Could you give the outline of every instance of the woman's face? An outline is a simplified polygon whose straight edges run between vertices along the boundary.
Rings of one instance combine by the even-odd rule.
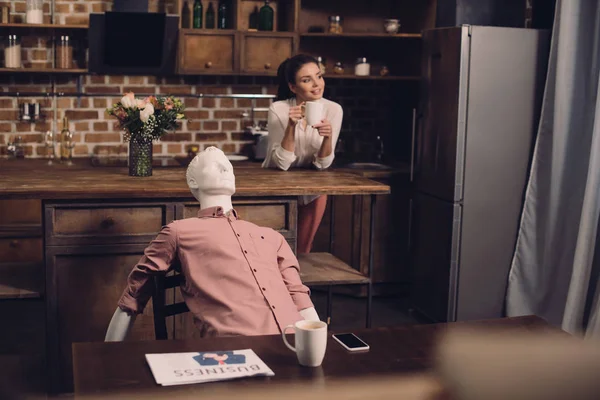
[[[320,69],[316,63],[307,63],[300,68],[296,74],[295,80],[296,84],[290,84],[290,89],[296,96],[299,101],[312,101],[322,99],[325,85],[325,82]]]

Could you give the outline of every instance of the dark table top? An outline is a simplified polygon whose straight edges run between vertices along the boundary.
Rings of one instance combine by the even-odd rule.
[[[518,330],[555,330],[538,316],[521,317],[447,324],[411,325],[398,327],[355,330],[356,334],[371,346],[370,351],[349,353],[329,336],[325,358],[321,367],[309,368],[300,366],[294,353],[285,347],[280,335],[244,337],[224,337],[195,340],[180,340],[98,343],[73,343],[73,361],[75,394],[103,394],[119,392],[145,392],[166,394],[187,393],[206,393],[224,385],[232,387],[259,385],[267,383],[300,383],[304,386],[322,385],[329,380],[382,375],[425,372],[433,366],[433,355],[438,335],[450,327],[467,325]],[[148,353],[234,350],[250,348],[276,373],[274,377],[258,377],[221,382],[165,387],[157,385],[144,357]]]

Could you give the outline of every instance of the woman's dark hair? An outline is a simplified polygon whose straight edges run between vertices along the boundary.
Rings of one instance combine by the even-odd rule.
[[[295,78],[298,71],[306,64],[313,63],[318,66],[318,62],[317,59],[309,55],[299,54],[287,59],[281,63],[278,69],[277,74],[279,85],[275,101],[286,100],[295,96],[293,92],[289,89],[289,84],[295,84]]]

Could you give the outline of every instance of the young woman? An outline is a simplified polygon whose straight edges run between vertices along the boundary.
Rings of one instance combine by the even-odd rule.
[[[316,59],[310,56],[300,54],[286,60],[278,68],[279,87],[276,100],[270,107],[268,117],[268,151],[262,167],[267,168],[278,168],[285,171],[292,167],[314,167],[318,170],[324,170],[332,164],[336,145],[339,136],[343,115],[342,107],[338,104],[323,98],[325,83]],[[299,197],[297,253],[309,253],[317,230],[326,208],[327,196],[303,196]],[[303,104],[315,101],[323,104],[323,116],[321,122],[309,127],[304,117]]]

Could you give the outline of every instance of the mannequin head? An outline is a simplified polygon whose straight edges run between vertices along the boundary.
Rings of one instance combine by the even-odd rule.
[[[202,209],[216,205],[227,206],[218,202],[231,202],[230,198],[235,192],[235,177],[232,164],[221,150],[215,147],[211,146],[198,154],[190,163],[187,170],[186,177],[188,185],[193,195],[201,204]]]

